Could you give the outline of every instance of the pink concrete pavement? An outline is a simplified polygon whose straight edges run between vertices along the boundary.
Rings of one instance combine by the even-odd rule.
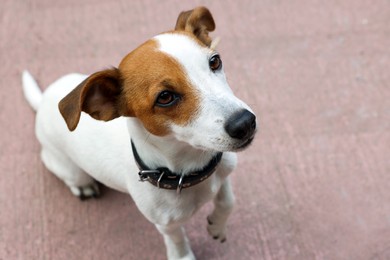
[[[206,217],[210,204],[198,214],[186,228],[198,259],[390,259],[390,2],[385,0],[275,1],[266,0],[216,1],[135,1],[71,0],[67,1],[33,0],[28,1],[2,0],[0,4],[0,177],[0,259],[165,259],[165,251],[162,240],[153,226],[143,218],[129,197],[106,188],[101,199],[81,202],[73,197],[63,184],[44,168],[39,158],[39,145],[34,136],[34,115],[22,96],[20,76],[23,69],[28,69],[44,88],[60,76],[70,72],[90,73],[103,68],[117,65],[123,56],[145,40],[158,33],[173,28],[178,12],[201,4],[209,7],[216,21],[217,30],[213,35],[222,37],[219,48],[231,86],[237,94],[251,105],[258,115],[261,130],[253,146],[239,155],[240,164],[233,177],[237,206],[230,220],[228,241],[223,244],[216,243],[206,234]]]

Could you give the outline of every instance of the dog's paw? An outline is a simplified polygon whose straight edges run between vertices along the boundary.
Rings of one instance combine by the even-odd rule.
[[[70,187],[70,189],[73,194],[74,195],[80,198],[80,200],[85,200],[91,198],[98,198],[100,195],[100,190],[97,182],[94,181],[93,183],[83,186],[79,187],[73,186]]]
[[[168,260],[196,260],[196,258],[193,252],[189,246],[188,244],[184,246],[188,248],[186,249],[179,249],[178,251],[178,248],[167,248],[168,252],[167,257]],[[185,252],[186,252],[184,255],[182,254]]]
[[[207,218],[208,225],[207,226],[207,230],[211,237],[212,235],[213,239],[220,241],[222,243],[224,243],[226,240],[226,226],[224,225],[218,225],[218,223],[214,223],[211,219],[209,215]]]
[[[169,257],[168,255],[168,260],[172,260],[170,259],[175,260],[196,260],[196,259],[193,253],[191,252],[183,257]]]

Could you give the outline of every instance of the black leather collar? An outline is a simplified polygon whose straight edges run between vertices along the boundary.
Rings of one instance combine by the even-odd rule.
[[[169,189],[173,190],[177,190],[178,195],[183,188],[191,187],[202,182],[211,176],[215,171],[217,167],[221,160],[223,153],[221,152],[217,153],[203,169],[184,175],[180,173],[175,173],[171,171],[165,167],[159,167],[156,169],[150,169],[143,161],[140,157],[138,153],[132,140],[131,139],[131,144],[134,157],[140,171],[139,173],[140,181],[147,181],[159,188]]]

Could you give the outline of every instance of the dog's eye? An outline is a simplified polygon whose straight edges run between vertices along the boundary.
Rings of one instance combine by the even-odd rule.
[[[219,55],[218,54],[214,54],[209,60],[209,66],[212,71],[216,71],[220,69],[222,65],[222,61]]]
[[[180,98],[180,96],[170,91],[165,91],[167,90],[163,91],[158,95],[158,96],[156,100],[156,105],[160,106],[161,107],[166,107],[174,105]]]

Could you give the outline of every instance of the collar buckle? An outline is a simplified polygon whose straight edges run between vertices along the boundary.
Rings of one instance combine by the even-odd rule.
[[[138,173],[140,182],[144,182],[146,181],[159,188],[174,190],[179,195],[183,189],[196,185],[204,181],[212,175],[221,161],[223,154],[222,152],[218,152],[209,162],[203,169],[190,173],[186,175],[171,172],[168,168],[162,167],[152,170],[145,164],[139,156],[133,142],[131,139],[131,144],[134,157],[137,165],[140,170]]]
[[[161,172],[158,170],[140,170],[138,174],[140,179],[138,180],[141,182],[147,181],[149,178],[149,174],[158,174]]]
[[[161,171],[161,173],[157,181],[157,186],[160,190],[160,183],[162,179],[163,175],[164,177],[165,171]]]
[[[184,175],[180,175],[180,178],[177,186],[176,193],[179,195],[180,194],[183,187],[183,183]]]

